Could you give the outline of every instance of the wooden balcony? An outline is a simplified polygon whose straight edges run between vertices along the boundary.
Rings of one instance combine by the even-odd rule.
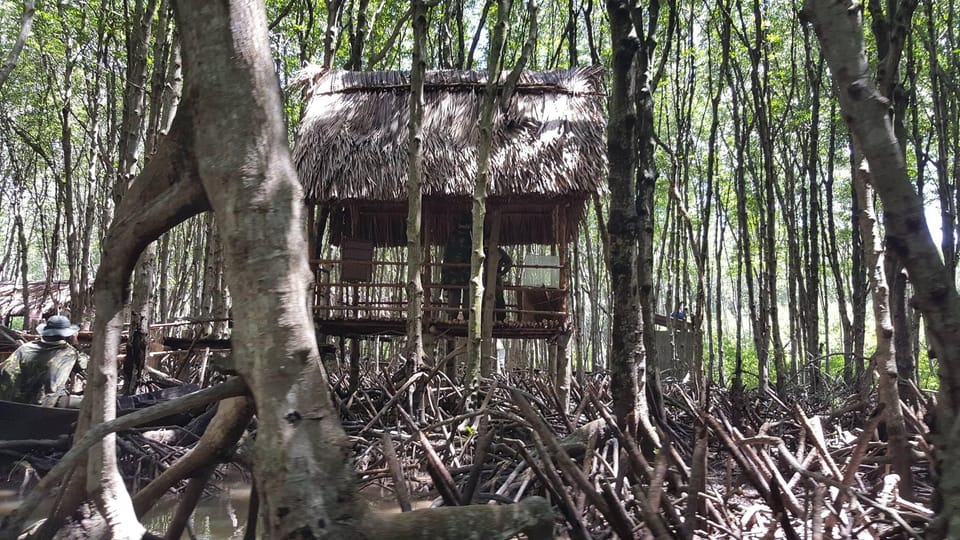
[[[316,283],[314,303],[315,320],[319,331],[328,335],[348,336],[365,335],[405,335],[408,298],[404,276],[406,262],[361,258],[355,259],[317,259],[311,261]],[[494,308],[493,336],[497,338],[532,339],[548,339],[568,332],[568,290],[559,284],[565,283],[566,268],[557,262],[544,263],[530,256],[531,262],[515,264],[494,296],[503,292],[503,307]],[[421,277],[424,291],[423,322],[424,330],[439,336],[464,337],[467,333],[467,325],[459,308],[448,306],[448,299],[452,293],[460,292],[462,297],[468,296],[468,284],[456,285],[441,284],[439,278],[444,267],[467,266],[427,262],[422,266]],[[540,277],[553,275],[552,281],[534,285]]]

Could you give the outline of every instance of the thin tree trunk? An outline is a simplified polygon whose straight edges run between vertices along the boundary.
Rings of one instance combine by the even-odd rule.
[[[24,47],[31,30],[35,12],[35,0],[25,0],[21,21],[20,30],[16,39],[5,61],[0,67],[0,89],[4,84],[18,64],[19,57]]]
[[[63,34],[65,59],[61,107],[60,112],[60,142],[63,162],[62,167],[62,182],[57,185],[59,202],[57,210],[57,217],[51,243],[51,261],[47,276],[47,288],[58,272],[59,242],[61,209],[63,214],[63,227],[66,231],[66,246],[71,298],[71,304],[78,300],[79,305],[71,305],[71,317],[77,317],[74,312],[82,315],[83,307],[80,301],[81,294],[79,279],[79,257],[77,252],[74,190],[73,181],[74,158],[73,153],[73,74],[77,59],[74,52],[71,30],[67,24],[66,7],[62,1],[58,1],[57,8]]]
[[[363,54],[368,27],[367,18],[367,11],[369,4],[369,0],[359,0],[354,8],[352,29],[350,36],[350,51],[348,60],[345,69],[352,70],[361,70]],[[417,47],[423,47],[423,44],[418,45],[415,33],[414,44],[414,55],[416,58],[417,52]],[[411,75],[412,76],[414,70],[421,69],[416,67],[416,60],[414,60]],[[416,21],[414,21],[414,31],[416,31]],[[423,54],[421,49],[420,55]]]
[[[719,109],[724,89],[722,78],[729,68],[731,21],[730,17],[722,17],[718,34],[721,49],[719,68],[716,73],[710,72],[708,86],[713,90],[710,103],[710,123],[707,147],[706,182],[703,198],[704,202],[702,212],[704,216],[699,242],[701,250],[697,255],[700,259],[702,268],[707,266],[709,251],[710,216],[714,205],[717,204],[717,225],[720,225],[719,188],[715,200],[714,189],[714,180],[717,167],[717,142],[720,124]],[[717,265],[716,272],[717,276],[714,294],[717,299],[716,310],[706,304],[707,332],[709,344],[709,358],[706,373],[707,382],[713,380],[713,366],[717,361],[721,375],[723,370],[722,359],[722,320],[719,301],[721,294],[720,276],[722,272],[720,265],[721,259],[718,254],[716,261]],[[717,251],[722,244],[721,237],[724,232],[717,226],[715,230]],[[729,10],[729,2],[723,1],[718,8],[724,11]],[[716,332],[711,325],[714,319],[716,323]],[[722,374],[719,379],[722,386],[723,380]]]
[[[481,325],[483,292],[484,236],[483,232],[486,213],[486,200],[488,188],[489,160],[492,142],[494,118],[497,111],[497,95],[501,70],[502,51],[506,37],[511,0],[498,0],[498,19],[491,34],[488,52],[487,81],[478,122],[480,132],[477,153],[477,174],[475,178],[472,200],[472,228],[471,273],[468,297],[469,315],[464,383],[469,392],[475,392],[478,387],[481,365]]]
[[[881,245],[873,201],[874,195],[870,180],[871,174],[864,163],[858,170],[854,182],[862,213],[860,221],[861,235],[864,240],[866,266],[870,269],[870,289],[876,327],[877,347],[872,359],[878,382],[877,389],[879,401],[885,405],[884,413],[887,426],[887,445],[894,471],[902,477],[900,489],[906,498],[912,498],[912,474],[910,470],[910,457],[907,444],[907,435],[899,397],[895,350],[893,341],[895,333],[891,319],[890,296],[885,273],[883,249]]]
[[[22,285],[23,320],[23,324],[22,329],[26,332],[32,332],[34,328],[33,313],[30,296],[29,277],[29,247],[24,230],[22,217],[21,217],[18,210],[15,219],[15,228],[16,228],[20,254],[20,274]]]
[[[636,361],[638,385],[645,387],[652,408],[645,399],[638,398],[638,416],[636,420],[645,424],[644,433],[655,436],[656,431],[650,423],[651,416],[659,421],[665,417],[660,377],[660,367],[656,349],[654,311],[655,294],[653,281],[654,201],[657,175],[654,146],[655,131],[654,104],[654,93],[657,89],[662,62],[658,70],[653,64],[654,54],[656,48],[660,6],[659,0],[647,3],[645,18],[638,9],[631,9],[632,23],[639,38],[639,46],[635,56],[635,70],[634,97],[636,101],[636,197],[635,201],[637,225],[637,274],[638,298],[641,320],[640,338],[642,342],[642,350]],[[669,2],[670,22],[668,34],[672,32],[677,17],[675,3]],[[669,56],[669,40],[663,59]]]
[[[120,138],[118,148],[120,156],[115,191],[115,203],[124,195],[130,182],[135,177],[143,138],[150,139],[150,135],[144,136],[146,90],[149,49],[158,0],[137,0],[134,4],[133,13],[127,13],[129,25],[127,31],[127,65]],[[142,253],[136,269],[130,306],[130,329],[131,345],[140,349],[130,351],[124,362],[124,394],[130,394],[135,390],[146,356],[147,334],[153,311],[153,292],[156,276],[156,247],[150,244]],[[153,58],[160,73],[165,72],[162,58]],[[161,28],[162,35],[166,36],[165,29]],[[151,111],[155,117],[160,111]]]
[[[491,37],[488,58],[487,83],[480,112],[479,127],[480,135],[477,153],[477,174],[474,185],[472,211],[472,242],[471,273],[469,294],[470,308],[470,318],[468,322],[467,353],[466,369],[464,381],[470,391],[475,391],[479,382],[483,351],[483,336],[482,329],[484,286],[484,225],[486,214],[486,202],[489,180],[489,159],[492,149],[493,127],[498,109],[507,109],[521,73],[532,54],[537,37],[536,5],[531,0],[527,6],[530,23],[529,30],[520,57],[504,83],[500,85],[503,46],[507,37],[512,0],[498,0],[498,19]]]
[[[751,87],[757,131],[761,150],[763,171],[762,175],[764,212],[761,219],[760,245],[762,274],[759,281],[759,316],[758,327],[760,336],[757,353],[760,372],[760,391],[764,391],[769,383],[768,348],[772,343],[775,368],[777,372],[777,390],[782,392],[785,380],[789,377],[783,351],[779,325],[779,311],[777,299],[777,263],[776,232],[777,228],[774,189],[777,180],[769,104],[769,78],[770,68],[763,22],[766,18],[759,0],[753,0],[754,43],[749,50],[751,61]]]
[[[341,24],[342,16],[346,2],[345,0],[327,0],[327,18],[325,30],[323,37],[323,52],[322,61],[325,68],[332,68],[335,57],[336,47],[339,40],[342,29]]]
[[[807,256],[804,270],[806,275],[805,294],[802,304],[805,322],[804,330],[806,358],[809,363],[809,375],[815,391],[822,386],[822,377],[818,358],[821,354],[820,347],[820,334],[819,307],[821,261],[820,256],[820,196],[819,192],[820,118],[820,91],[823,68],[823,59],[821,54],[815,61],[810,41],[809,32],[804,32],[804,44],[806,71],[810,91],[808,95],[811,105],[810,129],[808,134],[809,146],[805,165],[808,185],[808,207],[804,238]]]
[[[407,247],[406,251],[407,263],[406,268],[407,290],[407,333],[406,356],[408,374],[418,367],[424,358],[423,339],[423,306],[424,292],[421,279],[423,250],[421,245],[422,235],[422,189],[423,163],[421,134],[424,104],[423,97],[426,64],[424,54],[427,26],[427,8],[422,0],[412,0],[412,21],[414,34],[412,68],[410,74],[410,82],[408,138],[408,207],[406,229]]]

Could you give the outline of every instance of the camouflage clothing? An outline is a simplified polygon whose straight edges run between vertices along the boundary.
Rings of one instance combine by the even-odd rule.
[[[64,340],[54,341],[39,340],[21,346],[5,361],[0,365],[0,399],[46,406],[55,406],[60,397],[68,395],[67,383],[74,372],[86,369],[87,358]]]

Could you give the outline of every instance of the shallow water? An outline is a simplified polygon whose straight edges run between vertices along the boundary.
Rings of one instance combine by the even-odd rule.
[[[216,483],[217,488],[198,502],[189,526],[197,540],[230,540],[243,538],[247,519],[250,490],[250,483],[243,478],[228,477]],[[175,511],[178,500],[175,494],[163,498],[151,512],[142,521],[149,531],[160,534],[166,531]],[[0,488],[0,516],[5,516],[18,507],[22,499],[19,493],[19,485],[3,482]],[[43,517],[43,507],[35,513],[35,518]],[[186,530],[181,538],[191,538]]]
[[[195,537],[199,540],[243,539],[246,526],[250,494],[250,483],[240,480],[231,479],[219,484],[215,492],[204,497],[198,502],[189,525]],[[147,529],[155,533],[162,533],[166,531],[175,511],[178,500],[173,496],[165,498],[142,520]],[[191,538],[185,531],[181,538]]]
[[[235,540],[243,538],[246,527],[251,485],[248,478],[236,473],[228,473],[228,475],[215,482],[215,489],[206,495],[198,502],[190,523],[190,529],[197,540]],[[175,512],[178,499],[176,495],[171,494],[163,498],[151,512],[144,518],[143,523],[149,531],[162,535],[167,529]],[[19,483],[7,481],[5,477],[0,484],[0,517],[7,515],[19,506],[22,499],[19,493]],[[399,512],[399,508],[391,492],[371,486],[361,492],[378,511]],[[414,498],[413,505],[415,509],[430,507],[431,501],[425,498]],[[40,508],[35,514],[35,519],[44,515],[44,508]],[[190,534],[186,530],[181,538],[189,540]]]

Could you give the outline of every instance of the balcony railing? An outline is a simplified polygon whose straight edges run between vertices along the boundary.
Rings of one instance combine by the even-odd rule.
[[[408,300],[405,276],[406,262],[379,260],[337,259],[317,259],[311,261],[316,283],[315,311],[319,320],[405,320]],[[559,286],[558,276],[565,270],[560,264],[540,261],[530,256],[531,261],[514,265],[497,288],[493,298],[502,295],[503,302],[494,308],[495,326],[518,327],[562,327],[567,321],[567,289]],[[425,323],[463,324],[461,308],[449,305],[449,297],[458,290],[466,305],[469,284],[442,284],[440,278],[444,268],[464,267],[469,265],[425,262],[422,267],[421,278],[424,291],[424,319]]]

